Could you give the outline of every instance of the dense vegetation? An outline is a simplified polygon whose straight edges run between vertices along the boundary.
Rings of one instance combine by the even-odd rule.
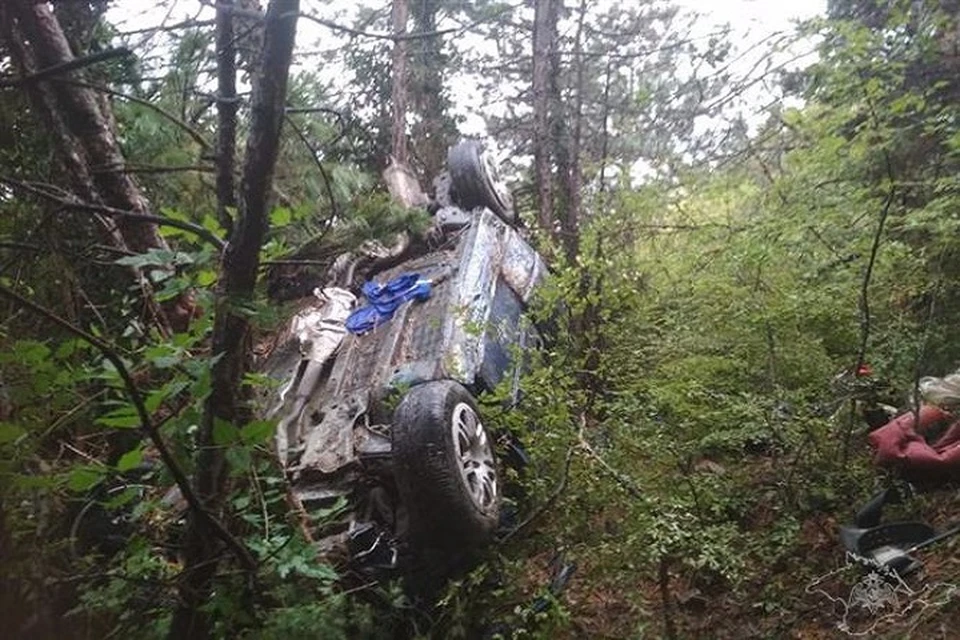
[[[925,577],[898,585],[899,604],[874,612],[851,604],[863,570],[845,558],[836,530],[887,478],[871,466],[860,411],[879,401],[904,406],[918,376],[948,374],[960,360],[960,9],[954,1],[834,0],[825,15],[780,38],[764,63],[742,71],[737,48],[722,32],[698,38],[682,12],[659,2],[592,4],[539,0],[528,6],[427,0],[364,3],[339,13],[320,3],[272,1],[265,20],[254,3],[235,1],[181,23],[176,2],[163,25],[127,25],[101,1],[41,3],[13,0],[0,10],[0,620],[23,637],[478,637],[491,629],[516,637],[814,637],[864,633],[949,638],[957,615],[960,566],[948,543],[925,552]],[[486,421],[523,439],[534,463],[518,478],[524,500],[516,524],[474,570],[448,585],[434,607],[410,598],[399,581],[363,582],[317,554],[304,535],[270,445],[274,424],[257,418],[257,401],[272,390],[254,364],[295,303],[341,249],[424,225],[423,213],[391,204],[378,177],[391,156],[412,164],[425,188],[457,135],[464,82],[488,131],[502,146],[520,215],[554,272],[532,314],[553,328],[523,385],[523,402],[510,412],[494,397],[483,406]],[[955,517],[957,493],[943,490],[908,499],[898,512],[941,525]],[[298,39],[287,84],[284,52],[296,14],[323,31],[316,48]],[[760,82],[776,88],[759,121],[736,109]],[[782,66],[780,48],[816,46],[816,59],[804,68]],[[575,561],[575,577],[559,596],[547,589],[553,569]],[[56,25],[68,46],[55,53],[49,25]],[[88,117],[102,119],[101,137],[91,136]]]

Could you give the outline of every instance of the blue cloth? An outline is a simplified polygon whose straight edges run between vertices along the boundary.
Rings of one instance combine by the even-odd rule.
[[[370,280],[363,285],[362,290],[368,304],[354,311],[347,319],[345,325],[348,331],[355,334],[363,334],[390,320],[400,305],[411,300],[425,301],[431,294],[431,281],[421,279],[419,273],[407,273],[399,276],[382,285]]]

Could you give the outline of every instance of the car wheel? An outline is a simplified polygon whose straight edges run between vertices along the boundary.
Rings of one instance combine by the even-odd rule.
[[[510,194],[501,180],[495,163],[490,155],[484,151],[481,143],[475,140],[468,140],[451,147],[448,153],[448,168],[454,193],[458,202],[463,209],[470,209],[483,206],[488,208],[505,221],[512,224],[516,219]]]
[[[472,396],[464,387],[454,381],[435,381],[416,386],[408,392],[396,409],[392,430],[394,469],[398,491],[408,513],[408,533],[413,542],[430,547],[481,545],[489,540],[498,523],[501,491],[490,437],[481,422]]]

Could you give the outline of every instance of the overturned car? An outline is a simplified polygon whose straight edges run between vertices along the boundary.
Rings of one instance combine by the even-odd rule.
[[[360,297],[346,287],[321,287],[291,321],[285,336],[262,369],[279,382],[279,392],[271,399],[268,414],[277,421],[277,451],[290,480],[293,496],[307,514],[338,508],[344,515],[334,522],[313,522],[309,533],[325,553],[341,555],[358,569],[400,569],[426,557],[461,556],[489,541],[499,523],[503,488],[491,432],[481,423],[475,398],[507,379],[516,391],[518,372],[515,355],[531,347],[537,336],[521,315],[546,270],[542,259],[514,227],[515,218],[508,194],[479,143],[468,140],[449,150],[447,174],[436,181],[437,193],[427,209],[433,212],[433,226],[424,247],[379,273],[367,273]]]

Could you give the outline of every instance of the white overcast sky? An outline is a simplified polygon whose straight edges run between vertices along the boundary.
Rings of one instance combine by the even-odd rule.
[[[827,0],[675,0],[676,4],[709,16],[714,21],[720,23],[730,22],[737,30],[741,29],[759,32],[771,32],[790,28],[792,20],[803,19],[825,14]]]
[[[730,23],[734,30],[750,39],[761,39],[773,32],[789,30],[795,20],[808,18],[825,13],[827,0],[673,0],[678,6],[704,14],[702,27],[705,31],[718,24]],[[172,3],[145,3],[141,0],[114,0],[110,12],[110,17],[121,29],[141,27],[165,21],[172,21],[197,16],[200,12],[200,3],[196,0],[177,0]],[[317,25],[301,21],[298,40],[299,46],[310,46],[318,36],[323,37],[322,29]],[[327,15],[331,9],[320,9],[325,3],[307,1],[302,3],[302,10],[317,10]],[[346,8],[357,3],[338,2],[333,4],[335,13],[352,13]],[[212,13],[207,7],[202,13],[208,18]],[[387,5],[387,0],[382,0],[383,5]]]
[[[777,34],[791,32],[796,21],[825,14],[827,0],[674,0],[675,5],[702,14],[694,29],[705,34],[716,33],[718,25],[730,24],[732,40],[739,51],[747,51],[737,63],[743,74],[749,73],[759,58],[772,55],[775,64],[789,59],[798,53],[798,49],[771,54],[763,46],[750,47],[766,40]],[[201,7],[199,0],[176,0],[166,3],[146,3],[141,0],[115,0],[108,16],[120,30],[143,28],[153,24],[170,23],[193,17],[211,18],[213,14],[210,7]],[[335,48],[342,39],[325,28],[302,19],[298,27],[298,47],[302,50],[311,50],[318,46],[324,49]],[[303,0],[301,9],[349,23],[349,17],[358,3],[340,0],[330,3],[320,0]],[[465,117],[461,133],[468,135],[482,135],[485,129],[482,116],[483,107],[467,99],[456,107]],[[752,123],[760,123],[764,106],[779,88],[765,82],[755,88],[754,95],[746,95],[746,111],[756,112],[747,120]],[[813,62],[811,55],[790,64],[796,66]],[[799,43],[800,53],[811,51],[813,46],[809,43]],[[459,96],[476,96],[478,92],[471,90],[457,90]],[[387,7],[390,0],[369,0],[364,4],[379,4]]]

